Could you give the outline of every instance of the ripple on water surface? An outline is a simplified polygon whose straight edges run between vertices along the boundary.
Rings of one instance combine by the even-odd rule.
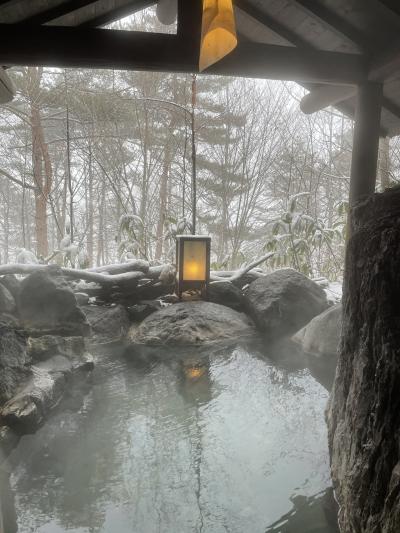
[[[105,532],[110,533],[181,533],[198,532],[263,533],[273,524],[273,532],[304,532],[290,527],[298,508],[314,509],[316,504],[320,513],[305,514],[305,531],[331,532],[321,509],[311,497],[330,486],[324,410],[328,394],[305,370],[289,373],[244,347],[209,354],[201,359],[189,354],[184,362],[172,359],[148,368],[139,368],[121,357],[100,361],[94,376],[94,385],[79,412],[66,412],[56,415],[36,435],[23,438],[16,455],[22,457],[12,475],[20,532],[59,533]],[[315,519],[320,520],[320,529],[315,529]]]

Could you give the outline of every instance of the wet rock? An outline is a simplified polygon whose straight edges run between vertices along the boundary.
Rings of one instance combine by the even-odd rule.
[[[17,318],[13,315],[12,315],[5,313],[1,313],[0,316],[0,326],[6,326],[11,329],[21,329],[20,323],[19,322]]]
[[[400,188],[395,188],[372,196],[357,205],[351,212],[352,230],[346,253],[342,335],[336,375],[327,416],[332,476],[340,509],[339,520],[342,532],[375,533],[398,533],[400,529],[400,331],[399,323],[400,279]]]
[[[4,324],[0,324],[0,405],[11,398],[20,384],[29,374],[29,369],[28,365],[30,361],[26,351],[26,346],[24,337],[13,329]]]
[[[291,335],[303,327],[313,318],[324,311],[328,306],[325,292],[320,286],[302,274],[292,269],[282,269],[263,276],[252,282],[245,294],[245,307],[259,329],[268,340],[276,340]]]
[[[85,341],[83,337],[79,336],[69,337],[65,337],[49,335],[47,335],[40,337],[30,337],[27,342],[27,349],[29,357],[35,362],[46,360],[55,355],[62,355],[73,358],[73,357],[81,355],[85,352]]]
[[[19,313],[25,328],[31,331],[32,335],[56,333],[68,335],[88,335],[89,327],[84,315],[78,306],[73,292],[64,279],[58,275],[60,271],[56,268],[51,271],[33,273],[22,281],[18,304]]]
[[[301,330],[293,336],[293,341],[299,345],[307,357],[309,368],[313,374],[326,388],[331,389],[334,380],[338,356],[338,349],[341,331],[342,306],[339,304],[328,309],[316,317]]]
[[[228,281],[218,281],[210,284],[208,289],[207,296],[208,301],[218,304],[226,306],[238,311],[242,311],[244,306],[244,298],[241,290],[232,283]]]
[[[18,393],[4,405],[0,413],[3,422],[19,434],[34,433],[44,421],[49,413],[60,401],[73,374],[79,371],[90,371],[93,367],[93,360],[90,354],[84,353],[81,357],[69,358],[61,355],[57,355],[32,367],[32,376]]]
[[[128,337],[133,344],[158,345],[198,345],[250,338],[256,334],[253,325],[247,316],[224,306],[204,301],[196,301],[192,302],[184,302],[172,305],[154,313],[148,317],[138,326],[131,326]]]
[[[233,281],[233,284],[240,289],[244,289],[245,287],[249,285],[256,280],[265,276],[265,272],[264,272],[260,269],[255,268],[255,269],[249,271],[244,274],[237,279]]]
[[[151,314],[161,309],[161,305],[159,301],[155,300],[150,301],[144,301],[134,305],[128,307],[127,310],[129,317],[132,322],[140,322],[146,318]]]
[[[76,292],[75,295],[76,300],[78,305],[81,306],[87,305],[89,302],[89,296],[87,293],[81,292]]]
[[[18,531],[16,511],[15,512],[14,498],[9,481],[9,473],[0,467],[0,533],[15,533]]]
[[[15,300],[16,301],[18,300],[20,289],[21,284],[19,280],[17,279],[15,275],[11,274],[9,274],[4,276],[0,277],[0,284],[7,288],[10,293],[11,293]]]
[[[51,409],[55,407],[61,398],[66,384],[66,373],[71,370],[71,364],[66,358],[62,358],[61,361],[57,361],[59,367],[57,372],[55,364],[53,364],[50,372],[47,368],[42,368],[35,366],[32,367],[33,376],[26,384],[19,393],[3,406],[1,413],[2,421],[20,434],[35,432],[42,423]],[[55,356],[58,358],[63,356]]]
[[[0,313],[14,313],[16,309],[16,304],[13,296],[11,293],[4,285],[0,284]]]
[[[0,469],[2,463],[17,445],[21,437],[15,433],[12,429],[6,426],[2,426],[0,429]]]
[[[91,327],[92,333],[91,341],[95,343],[106,343],[115,342],[125,338],[129,328],[130,322],[128,314],[125,308],[121,305],[107,306],[94,306],[84,306],[82,309]]]

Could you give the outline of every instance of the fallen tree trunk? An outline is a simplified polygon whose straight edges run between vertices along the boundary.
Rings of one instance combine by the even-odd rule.
[[[58,272],[68,278],[73,279],[83,280],[100,284],[101,285],[111,286],[123,283],[136,283],[145,277],[145,273],[141,271],[126,272],[118,274],[112,275],[84,270],[61,267],[53,265],[31,264],[9,264],[9,265],[0,265],[0,275],[13,274],[17,274],[28,275],[39,271]]]
[[[77,289],[94,296],[109,300],[113,297],[120,299],[132,297],[144,298],[165,295],[168,291],[173,292],[175,283],[175,269],[173,265],[169,264],[150,266],[148,262],[140,259],[128,263],[107,265],[89,269],[76,269],[43,264],[14,264],[0,265],[0,276],[10,274],[28,275],[40,271],[58,273],[72,280],[80,280],[94,285],[82,286]],[[212,283],[222,281],[236,283],[250,272],[256,277],[263,275],[261,271],[255,270],[258,265],[266,261],[275,254],[271,252],[236,271],[211,271],[210,279]]]
[[[260,258],[239,269],[235,271],[230,272],[224,271],[212,271],[210,277],[210,282],[227,281],[234,282],[238,280],[250,271],[255,269],[259,265],[274,256],[274,252],[269,252]],[[261,272],[259,276],[263,275]]]
[[[135,271],[140,271],[144,273],[148,273],[150,266],[148,262],[144,260],[138,259],[126,263],[105,265],[104,266],[87,269],[87,272],[102,273],[104,274],[115,275]]]

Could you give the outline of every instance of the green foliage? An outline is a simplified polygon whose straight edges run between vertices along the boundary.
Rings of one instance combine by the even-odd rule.
[[[310,193],[300,193],[289,198],[288,205],[288,210],[284,211],[279,218],[271,222],[272,228],[270,237],[264,245],[264,252],[274,252],[274,257],[270,261],[273,268],[291,267],[309,276],[318,275],[325,275],[329,277],[332,273],[340,274],[341,264],[334,252],[335,243],[344,243],[344,230],[345,224],[342,219],[329,228],[321,218],[314,218],[299,208],[299,199],[306,197]],[[346,213],[345,206],[341,205],[337,209],[342,213]]]
[[[143,257],[141,246],[141,243],[144,231],[144,227],[142,219],[136,215],[129,215],[125,214],[120,217],[118,232],[116,239],[118,244],[118,253],[121,258],[126,258]]]

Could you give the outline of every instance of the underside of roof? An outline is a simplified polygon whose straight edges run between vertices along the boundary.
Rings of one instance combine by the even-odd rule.
[[[331,103],[349,116],[354,116],[356,85],[368,82],[383,83],[383,98],[381,134],[393,136],[400,133],[400,3],[395,0],[234,0],[239,42],[237,49],[232,54],[210,69],[210,73],[297,81],[312,92],[313,101],[304,110],[324,107],[321,102]],[[66,67],[121,68],[182,72],[197,72],[202,0],[178,0],[178,29],[176,35],[166,35],[101,29],[106,25],[155,4],[155,0],[0,0],[0,66],[32,64]]]

